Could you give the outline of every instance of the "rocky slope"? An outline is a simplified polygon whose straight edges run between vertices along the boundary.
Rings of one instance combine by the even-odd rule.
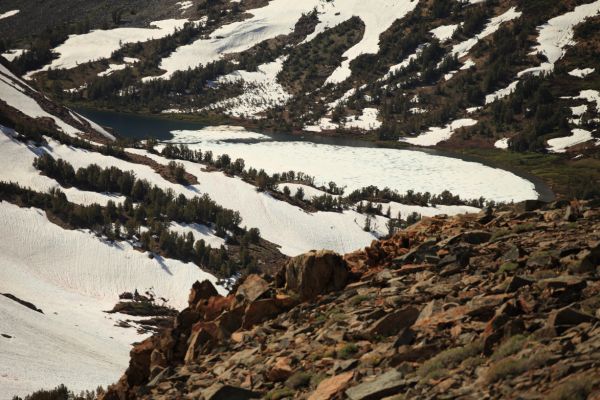
[[[427,218],[392,238],[343,257],[327,251],[312,252],[292,259],[275,277],[250,275],[227,297],[219,296],[209,282],[195,283],[189,298],[189,307],[178,314],[174,326],[133,347],[129,369],[104,396],[105,400],[143,398],[178,399],[353,399],[441,399],[445,398],[600,399],[600,208],[598,203],[544,204],[528,201],[511,208],[490,210],[477,215]]]

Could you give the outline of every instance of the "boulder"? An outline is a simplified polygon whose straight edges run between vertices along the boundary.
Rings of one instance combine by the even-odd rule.
[[[276,299],[264,299],[262,300],[258,300],[248,305],[245,311],[242,323],[242,328],[246,330],[260,323],[268,320],[280,314],[281,310],[278,305]]]
[[[472,231],[470,232],[465,232],[461,238],[463,242],[471,244],[476,245],[488,242],[491,239],[492,235],[490,232],[484,231]]]
[[[218,329],[214,323],[203,323],[201,322],[194,326],[192,334],[188,342],[188,346],[184,361],[187,364],[195,362],[201,354],[203,354],[208,348],[219,340],[218,333]]]
[[[268,380],[272,382],[282,382],[289,378],[292,375],[293,371],[290,358],[286,357],[278,357],[275,362],[275,363],[268,372],[267,375]]]
[[[201,300],[205,300],[211,297],[219,295],[217,291],[211,282],[207,280],[201,282],[197,281],[193,284],[188,300],[190,307],[196,304]]]
[[[324,294],[334,291],[338,291],[344,288],[348,282],[349,276],[349,271],[346,262],[339,254],[329,251],[311,251],[311,252],[298,256],[290,260],[284,268],[285,284],[285,288],[296,293],[304,300],[313,299],[318,296]]]
[[[205,400],[245,400],[259,398],[261,394],[249,390],[238,387],[230,386],[231,385],[214,384],[214,385],[206,389],[202,393],[202,395]]]
[[[405,308],[389,313],[378,320],[373,324],[369,330],[369,334],[372,336],[389,336],[396,335],[403,329],[411,327],[419,317],[420,312],[417,308],[410,306],[405,307]]]
[[[270,290],[269,283],[259,276],[255,274],[250,274],[238,288],[236,292],[236,297],[241,303],[242,301],[251,302],[257,300]]]
[[[563,308],[552,312],[548,318],[547,325],[555,330],[558,334],[562,334],[564,331],[573,326],[588,322],[594,322],[598,320],[594,316],[583,313],[570,307],[565,307]]]
[[[127,384],[131,387],[137,386],[143,384],[148,381],[150,374],[151,355],[154,349],[154,341],[152,337],[145,340],[139,344],[133,347],[130,353],[130,362],[126,374]]]
[[[405,385],[402,374],[396,370],[391,370],[376,378],[375,380],[366,382],[350,388],[345,392],[349,399],[354,400],[378,400],[398,393]]]
[[[324,380],[318,385],[316,389],[308,398],[308,400],[327,400],[331,399],[345,389],[354,376],[354,372],[349,372],[343,373]]]

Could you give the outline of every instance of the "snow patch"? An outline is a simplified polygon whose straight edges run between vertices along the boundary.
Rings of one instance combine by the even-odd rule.
[[[431,30],[430,31],[436,39],[443,43],[451,39],[458,28],[460,24],[455,24],[451,25],[443,25],[438,27]]]
[[[397,20],[403,18],[417,7],[418,0],[405,0],[401,2],[394,0],[380,0],[376,1],[350,0],[341,1],[321,3],[321,7],[318,11],[320,22],[315,31],[309,38],[308,41],[327,28],[335,26],[355,16],[359,16],[365,25],[365,31],[362,40],[343,54],[344,61],[328,78],[325,84],[336,84],[344,81],[351,76],[350,63],[362,54],[376,54],[379,50],[379,37],[384,32]]]
[[[445,141],[451,138],[452,134],[458,129],[475,125],[478,121],[471,119],[460,119],[452,122],[444,127],[432,127],[427,132],[412,138],[402,138],[400,141],[419,146],[434,146],[441,142]]]
[[[257,119],[264,117],[261,114],[268,110],[276,107],[285,105],[292,97],[277,81],[277,76],[282,69],[286,57],[282,57],[273,62],[265,64],[259,66],[256,72],[249,72],[244,70],[236,71],[228,75],[221,77],[216,81],[220,84],[235,83],[241,83],[243,87],[243,94],[236,97],[217,102],[203,109],[201,111],[223,109],[224,113],[236,117],[243,117]]]
[[[580,78],[584,78],[596,71],[595,70],[595,68],[585,68],[583,69],[574,69],[567,73],[569,74],[569,75]]]
[[[1,54],[3,58],[4,58],[10,62],[14,61],[14,60],[22,55],[28,51],[29,50],[23,49],[13,49]]]
[[[587,19],[596,16],[600,11],[600,0],[594,2],[578,6],[572,11],[551,19],[544,25],[539,27],[538,44],[534,49],[533,54],[539,53],[545,56],[547,61],[542,63],[538,66],[521,71],[518,75],[520,77],[526,74],[532,74],[537,75],[549,73],[554,70],[555,63],[565,55],[566,47],[574,45],[574,27],[583,22]]]
[[[519,81],[515,81],[506,87],[507,88],[500,89],[493,93],[492,94],[486,95],[485,104],[489,104],[506,97],[513,93],[516,89],[518,85]]]
[[[572,130],[572,135],[567,137],[563,137],[547,140],[549,146],[548,151],[555,153],[562,153],[566,152],[568,148],[574,146],[578,144],[584,143],[594,139],[590,131],[585,130],[577,128]]]
[[[64,43],[52,50],[60,55],[59,57],[38,71],[31,72],[26,76],[31,76],[38,72],[50,69],[71,69],[76,67],[80,64],[110,57],[112,53],[128,43],[142,42],[150,40],[157,39],[167,36],[182,28],[189,21],[186,19],[170,19],[151,22],[149,28],[119,28],[107,30],[94,30],[88,33],[80,35],[70,35],[68,39]]]
[[[498,140],[494,143],[494,147],[499,149],[503,149],[505,150],[509,148],[509,138],[501,138],[503,139]]]
[[[19,10],[12,10],[5,12],[1,14],[0,15],[0,20],[11,17],[18,14],[21,11]]]
[[[523,13],[519,11],[516,11],[516,7],[513,7],[504,13],[498,16],[491,18],[481,33],[480,33],[473,38],[471,38],[453,46],[451,53],[459,58],[466,56],[469,52],[478,42],[480,40],[496,32],[503,23],[519,18]]]

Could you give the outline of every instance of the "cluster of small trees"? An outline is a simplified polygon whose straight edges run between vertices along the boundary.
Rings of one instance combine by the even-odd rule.
[[[184,160],[193,162],[202,163],[224,172],[229,175],[234,176],[239,176],[249,183],[252,183],[261,190],[275,190],[279,184],[288,183],[299,183],[316,188],[330,194],[337,195],[342,195],[344,192],[344,188],[340,187],[335,183],[331,182],[326,186],[317,187],[315,184],[315,178],[302,172],[292,171],[286,171],[269,175],[262,169],[258,170],[254,168],[250,167],[246,169],[245,161],[240,158],[232,161],[229,155],[223,154],[215,158],[212,151],[192,150],[187,146],[182,144],[178,145],[168,144],[161,151],[161,155],[167,158]],[[151,152],[154,147],[151,142],[147,147]]]
[[[176,196],[172,190],[164,190],[142,179],[137,179],[132,171],[122,171],[116,167],[102,168],[94,164],[76,171],[68,162],[61,159],[56,160],[46,153],[34,160],[35,167],[64,186],[73,186],[83,190],[118,193],[127,197],[123,209],[137,222],[142,223],[146,218],[159,219],[165,215],[169,220],[187,223],[214,224],[218,235],[225,236],[229,232],[237,233],[240,229],[241,218],[239,213],[222,207],[209,198],[206,194],[189,199],[182,195]],[[139,203],[137,207],[133,207],[133,202]]]
[[[484,198],[474,199],[468,200],[462,199],[457,195],[453,195],[450,191],[446,190],[437,195],[433,195],[428,192],[416,192],[410,189],[404,194],[399,193],[398,191],[387,188],[381,189],[375,186],[368,186],[354,191],[347,196],[347,200],[353,203],[361,201],[378,202],[389,202],[391,201],[403,204],[423,206],[438,205],[466,205],[481,208],[490,203]]]

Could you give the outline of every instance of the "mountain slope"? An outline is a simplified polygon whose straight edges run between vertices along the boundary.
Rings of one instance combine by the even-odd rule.
[[[595,158],[598,143],[596,102],[600,67],[594,55],[598,45],[599,2],[507,1],[398,1],[380,0],[369,3],[314,0],[292,4],[275,0],[268,2],[198,2],[184,12],[189,24],[165,38],[130,44],[122,27],[75,36],[51,50],[60,54],[50,65],[67,67],[67,71],[35,74],[36,83],[54,91],[56,96],[98,106],[121,107],[132,110],[197,115],[205,120],[223,115],[265,128],[326,132],[330,134],[359,135],[426,146],[507,148],[518,151],[572,152]],[[122,48],[111,55],[97,53],[102,60],[89,62],[90,57],[81,58],[78,65],[61,63],[69,42],[90,42],[95,34],[118,37]],[[431,132],[466,118],[477,122],[429,140]],[[574,112],[569,107],[589,107]],[[427,140],[412,137],[424,133]]]
[[[133,398],[164,399],[184,396],[209,400],[236,398],[291,398],[364,400],[418,398],[596,398],[600,392],[597,350],[600,345],[598,327],[600,305],[598,271],[600,264],[599,209],[593,204],[551,204],[539,209],[534,201],[512,208],[490,211],[477,215],[426,219],[393,237],[343,257],[327,252],[313,252],[292,259],[270,284],[259,276],[251,275],[228,297],[212,297],[208,282],[193,285],[188,308],[180,313],[173,327],[133,348],[129,368],[123,377],[102,397],[107,400]]]

